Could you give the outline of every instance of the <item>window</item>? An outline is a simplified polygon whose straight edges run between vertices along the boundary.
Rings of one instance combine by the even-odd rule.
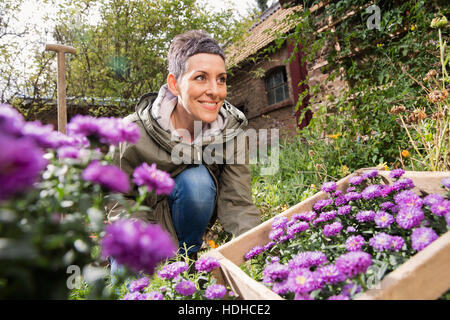
[[[289,99],[289,90],[287,80],[286,71],[284,67],[282,69],[278,69],[275,71],[270,73],[265,80],[267,96],[269,105],[273,105],[278,103]]]

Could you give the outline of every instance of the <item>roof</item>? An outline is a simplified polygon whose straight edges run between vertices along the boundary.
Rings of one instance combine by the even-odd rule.
[[[275,40],[274,31],[284,33],[290,30],[293,26],[288,24],[283,20],[290,14],[297,10],[302,9],[301,5],[294,6],[289,8],[282,8],[277,0],[277,2],[262,13],[259,18],[259,21],[250,28],[248,34],[241,40],[229,47],[225,49],[227,57],[227,64],[230,66],[235,66],[265,47]]]

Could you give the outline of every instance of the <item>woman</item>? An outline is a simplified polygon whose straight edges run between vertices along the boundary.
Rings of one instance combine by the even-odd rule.
[[[207,227],[218,218],[225,230],[236,236],[252,228],[260,223],[260,217],[251,197],[250,174],[248,162],[233,161],[246,145],[241,138],[245,136],[244,129],[248,123],[244,115],[225,100],[227,93],[225,59],[224,53],[216,41],[204,31],[193,30],[179,35],[174,38],[169,49],[167,83],[161,87],[158,94],[147,94],[141,97],[136,107],[136,112],[125,118],[137,124],[140,129],[141,137],[137,144],[121,144],[115,154],[115,163],[130,176],[135,168],[145,162],[149,164],[155,163],[158,169],[168,172],[175,181],[175,186],[169,196],[157,196],[153,193],[145,201],[143,205],[153,208],[152,212],[144,211],[136,213],[133,217],[160,224],[169,232],[179,245],[182,254],[187,247],[189,256],[195,257],[202,244],[202,237]],[[108,214],[109,220],[114,220],[121,216],[121,208],[116,206]],[[238,145],[238,152],[229,146]],[[137,193],[129,193],[130,198]]]

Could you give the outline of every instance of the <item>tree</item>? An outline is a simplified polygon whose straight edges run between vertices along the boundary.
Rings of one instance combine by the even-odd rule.
[[[258,8],[262,11],[261,12],[265,11],[268,7],[267,0],[256,0]]]

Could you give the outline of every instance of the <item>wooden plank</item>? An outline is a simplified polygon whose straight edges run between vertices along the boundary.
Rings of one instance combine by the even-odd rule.
[[[356,299],[359,300],[412,300],[437,299],[450,288],[450,230],[438,239],[412,257],[406,262],[385,277],[380,283],[378,287],[365,292]]]

